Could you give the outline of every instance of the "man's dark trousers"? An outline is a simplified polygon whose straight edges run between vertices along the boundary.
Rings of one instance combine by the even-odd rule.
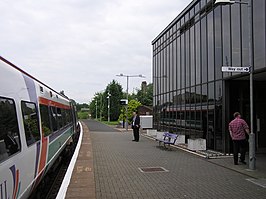
[[[238,154],[240,151],[241,156],[240,157],[240,161],[244,162],[245,161],[245,157],[246,151],[247,142],[244,138],[244,140],[233,140],[234,152],[234,163],[237,164],[238,162]]]
[[[137,141],[139,141],[139,128],[135,126],[134,125],[133,130],[134,140]]]

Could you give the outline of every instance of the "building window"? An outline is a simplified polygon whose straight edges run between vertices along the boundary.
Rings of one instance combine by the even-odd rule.
[[[35,103],[27,102],[22,101],[21,104],[22,112],[24,127],[25,134],[27,145],[29,146],[41,139],[40,138],[39,124],[37,111]]]
[[[19,131],[17,118],[14,100],[1,97],[0,98],[0,162],[1,162],[7,159],[14,154],[20,151],[21,149]]]

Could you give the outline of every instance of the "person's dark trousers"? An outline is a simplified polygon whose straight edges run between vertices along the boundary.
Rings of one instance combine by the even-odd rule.
[[[247,143],[246,145],[246,140],[233,140],[234,152],[234,163],[237,164],[238,164],[238,155],[239,151],[241,155],[240,157],[240,161],[244,162],[245,160],[246,149]]]
[[[139,128],[135,127],[134,126],[133,131],[134,139],[135,141],[139,141]]]

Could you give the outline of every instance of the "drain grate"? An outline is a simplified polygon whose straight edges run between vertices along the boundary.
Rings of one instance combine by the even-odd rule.
[[[167,172],[169,171],[162,167],[144,167],[142,168],[138,168],[141,172],[145,173],[149,173],[162,172]]]

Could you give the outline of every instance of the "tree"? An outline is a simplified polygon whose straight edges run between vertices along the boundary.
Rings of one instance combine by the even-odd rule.
[[[142,105],[139,101],[132,99],[134,100],[130,100],[128,104],[128,115],[129,123],[133,122],[131,121],[133,112],[138,110],[137,109],[137,108]],[[126,108],[127,107],[123,106],[120,111],[119,120],[120,121],[125,121],[126,119]]]
[[[148,84],[145,89],[137,89],[137,94],[134,96],[142,105],[151,106],[153,105],[153,84],[151,83],[152,84]]]
[[[108,118],[108,95],[109,93],[110,101],[110,120],[113,121],[117,121],[120,113],[120,107],[121,109],[120,100],[121,100],[123,96],[122,87],[117,81],[113,80],[106,88],[105,92],[106,96],[106,105],[107,105],[105,110],[107,111],[105,112],[107,117],[105,118]]]
[[[90,104],[90,108],[92,117],[96,119],[96,108],[97,110],[97,118],[103,117],[101,119],[107,120],[108,118],[108,94],[110,98],[110,120],[113,121],[117,121],[120,113],[120,107],[121,109],[120,100],[121,100],[123,96],[122,87],[119,83],[114,80],[112,82],[108,84],[106,88],[103,92],[99,92],[95,94],[93,99]]]

